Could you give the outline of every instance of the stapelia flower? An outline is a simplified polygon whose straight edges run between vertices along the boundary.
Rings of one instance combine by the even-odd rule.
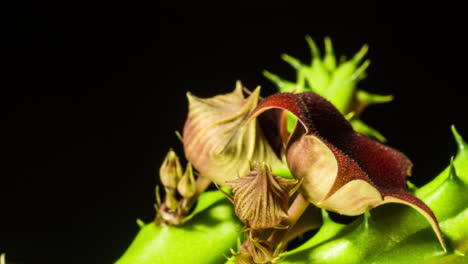
[[[235,179],[242,175],[246,175],[249,171],[249,161],[262,161],[268,164],[274,169],[284,167],[277,154],[265,136],[257,119],[242,127],[242,123],[245,119],[257,105],[259,100],[260,88],[252,92],[248,98],[244,98],[242,84],[238,82],[233,92],[205,99],[196,97],[190,93],[187,93],[189,104],[189,113],[183,131],[183,139],[185,154],[187,158],[200,173],[204,177],[208,178],[220,185],[225,186],[227,181]]]
[[[240,220],[245,224],[247,228],[256,229],[266,229],[280,226],[280,222],[287,216],[289,194],[292,188],[297,182],[296,180],[291,180],[279,177],[274,175],[269,166],[265,163],[259,162],[251,165],[251,171],[245,176],[228,182],[228,186],[233,188],[234,195],[233,202],[235,207],[235,211]]]
[[[370,209],[386,203],[399,203],[410,205],[424,215],[431,225],[445,250],[445,244],[437,220],[430,208],[420,200],[409,193],[406,188],[406,177],[410,172],[412,165],[411,161],[402,153],[354,131],[352,127],[334,106],[324,98],[312,92],[306,92],[298,94],[286,93],[275,94],[263,100],[249,117],[247,121],[259,115],[269,109],[280,109],[288,111],[297,117],[298,121],[288,141],[286,152],[289,167],[296,179],[304,179],[301,188],[303,193],[309,201],[321,208],[347,215],[356,215],[364,213],[366,209]]]

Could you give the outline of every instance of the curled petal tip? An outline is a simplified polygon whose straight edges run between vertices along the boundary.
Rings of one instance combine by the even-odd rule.
[[[436,217],[432,211],[425,203],[414,196],[408,193],[402,192],[398,192],[389,194],[391,193],[385,195],[384,200],[381,204],[392,203],[397,203],[404,204],[410,206],[416,210],[422,215],[423,215],[430,224],[442,247],[444,251],[447,251],[447,247],[443,235]]]
[[[249,160],[262,160],[269,163],[274,168],[282,167],[284,166],[262,131],[260,124],[257,120],[244,126],[244,120],[257,105],[260,97],[260,88],[255,89],[247,98],[243,97],[243,86],[238,82],[234,91],[227,94],[219,95],[206,99],[189,97],[189,113],[183,130],[184,146],[186,157],[200,173],[203,177],[207,177],[218,184],[224,186],[227,181],[235,179],[239,175],[246,174],[249,170]]]

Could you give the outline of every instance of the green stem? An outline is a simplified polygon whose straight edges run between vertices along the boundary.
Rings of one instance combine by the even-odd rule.
[[[274,230],[270,236],[267,241],[272,247],[272,248],[276,248],[280,243],[284,241],[296,223],[303,214],[309,205],[309,201],[300,193],[299,193],[291,205],[288,211],[288,217],[281,223],[289,228],[285,229],[280,229]]]
[[[292,240],[305,232],[317,229],[322,225],[322,221],[321,212],[319,208],[314,206],[309,206],[304,213],[299,219],[294,226],[293,225],[282,241],[288,242]]]

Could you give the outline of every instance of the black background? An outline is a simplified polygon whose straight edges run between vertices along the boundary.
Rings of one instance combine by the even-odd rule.
[[[24,3],[10,2],[2,12],[2,24],[0,65],[2,152],[0,183],[0,252],[7,252],[7,258],[17,263],[111,263],[123,253],[137,231],[136,218],[151,221],[154,215],[153,204],[157,169],[170,146],[182,151],[173,131],[182,129],[187,109],[185,92],[190,90],[197,95],[207,97],[231,91],[239,78],[249,89],[261,84],[265,96],[275,91],[274,86],[261,76],[264,68],[285,77],[294,78],[294,71],[279,58],[283,52],[309,62],[310,56],[304,37],[308,33],[319,42],[326,36],[331,36],[338,54],[352,55],[365,43],[370,44],[368,77],[359,87],[373,92],[396,95],[395,101],[387,105],[373,106],[365,112],[363,119],[381,131],[389,139],[388,144],[405,152],[415,163],[412,181],[421,185],[447,165],[456,148],[450,133],[450,124],[456,124],[462,134],[468,137],[468,126],[466,120],[467,58],[462,26],[433,24],[379,24],[371,21],[331,25],[316,22],[308,16],[278,11],[259,10],[233,13],[181,14],[175,12],[120,9],[78,9],[68,6],[64,9],[47,3]]]

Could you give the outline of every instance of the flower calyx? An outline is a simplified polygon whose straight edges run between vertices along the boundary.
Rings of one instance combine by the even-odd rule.
[[[284,228],[281,224],[282,220],[287,216],[290,192],[298,182],[297,180],[287,179],[273,175],[269,165],[263,162],[257,162],[250,165],[250,172],[245,176],[228,182],[228,186],[232,188],[234,193],[233,201],[236,214],[245,225],[247,229],[255,229]]]

